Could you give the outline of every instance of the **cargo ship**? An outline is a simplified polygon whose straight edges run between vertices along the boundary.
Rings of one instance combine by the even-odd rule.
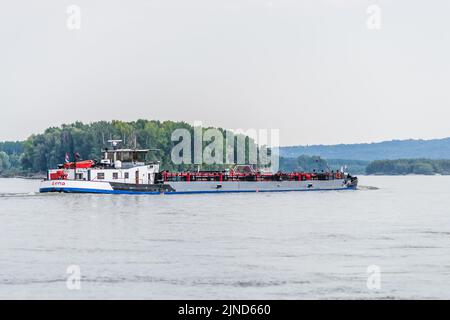
[[[180,194],[260,192],[281,192],[302,191],[349,190],[356,189],[358,182],[358,178],[342,171],[312,172],[283,172],[271,173],[256,169],[249,165],[236,165],[228,170],[218,171],[170,172],[166,170],[160,170],[160,163],[145,161],[151,149],[140,149],[118,148],[117,146],[120,140],[112,140],[113,145],[111,149],[106,148],[102,150],[102,160],[90,160],[69,162],[66,154],[66,162],[55,169],[48,170],[46,179],[41,182],[40,192],[112,194]]]

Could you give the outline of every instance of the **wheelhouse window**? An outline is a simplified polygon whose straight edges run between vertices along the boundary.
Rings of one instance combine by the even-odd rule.
[[[113,174],[113,179],[116,179],[114,180],[118,179],[118,174],[119,173],[115,172]]]
[[[124,174],[125,179],[129,179],[129,174],[130,173],[126,172]]]
[[[134,152],[133,155],[134,160],[140,162],[145,162],[147,157],[146,158],[146,153],[144,152]]]
[[[105,173],[103,172],[98,172],[97,175],[97,180],[101,180],[105,179]]]
[[[133,160],[132,155],[132,153],[130,152],[121,152],[117,154],[117,159],[124,162],[128,162]]]

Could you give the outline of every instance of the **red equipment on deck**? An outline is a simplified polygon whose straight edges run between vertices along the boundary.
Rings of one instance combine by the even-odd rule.
[[[94,164],[94,161],[92,160],[87,160],[83,161],[80,161],[75,163],[76,164],[76,168],[83,169],[91,168]],[[65,169],[75,169],[75,168],[74,162],[68,162],[70,163],[65,163],[64,166]]]
[[[164,171],[161,173],[163,181],[185,181],[189,182],[200,181],[220,181],[218,182],[227,181],[298,181],[321,180],[328,180],[341,179],[343,175],[339,172],[335,173],[326,172],[328,173],[306,173],[302,172],[280,173],[262,173],[258,172],[246,173],[239,173],[232,171],[228,172],[172,172]]]

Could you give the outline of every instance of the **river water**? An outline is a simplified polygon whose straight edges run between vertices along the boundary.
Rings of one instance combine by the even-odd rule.
[[[39,181],[14,179],[0,179],[0,298],[123,299],[316,299],[357,299],[450,298],[450,176],[381,177],[360,177],[361,190],[352,191],[156,196],[37,194]],[[77,282],[78,269],[81,280]]]

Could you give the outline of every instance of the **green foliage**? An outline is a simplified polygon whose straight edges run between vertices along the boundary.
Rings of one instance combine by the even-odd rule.
[[[369,162],[368,161],[356,160],[334,159],[329,159],[325,160],[319,156],[314,156],[302,155],[296,158],[288,158],[280,157],[280,170],[287,172],[311,172],[315,169],[317,172],[324,171],[337,171],[344,167],[347,167],[346,171],[355,174],[360,174],[365,173],[366,166]]]
[[[185,129],[189,131],[193,140],[194,136],[194,127],[184,122],[163,121],[165,122],[142,120],[127,122],[115,120],[111,122],[102,121],[86,124],[80,122],[49,128],[42,134],[33,135],[22,143],[23,152],[19,161],[24,172],[32,173],[43,172],[56,166],[64,161],[65,156],[67,152],[73,160],[74,153],[79,153],[83,159],[99,159],[101,155],[101,149],[108,146],[108,139],[119,139],[123,141],[122,146],[132,148],[157,148],[160,152],[150,153],[151,159],[161,161],[162,169],[176,170],[196,170],[196,165],[174,165],[171,160],[171,152],[174,145],[178,143],[170,141],[173,131],[177,129]],[[202,169],[208,170],[223,169],[225,165],[202,165]],[[203,148],[211,142],[203,140]],[[247,137],[247,145],[254,142]],[[225,137],[224,129],[219,129]],[[203,128],[204,132],[209,128]],[[15,164],[18,158],[14,158]],[[248,158],[248,147],[247,149],[247,160]]]
[[[24,146],[23,142],[0,142],[0,176],[11,176],[15,175],[20,174],[21,170],[21,156],[24,150]]]
[[[327,159],[328,164],[332,170],[338,170],[342,167],[347,167],[346,171],[352,174],[363,174],[366,172],[366,168],[370,161],[360,160],[336,159]]]
[[[310,156],[302,155],[296,158],[286,158],[280,157],[280,170],[287,172],[310,172],[315,171],[319,172],[323,170],[324,171],[328,171],[328,166],[327,162],[323,159],[317,156]]]
[[[7,141],[5,142],[0,142],[0,151],[2,151],[9,155],[14,154],[22,154],[24,149],[23,142],[17,141]]]
[[[374,161],[369,164],[366,169],[366,173],[370,175],[401,175],[414,174],[431,175],[435,174],[450,175],[450,160],[441,160],[419,159],[400,159],[398,160],[380,160]]]
[[[101,157],[101,148],[108,146],[107,139],[122,139],[124,147],[139,148],[155,148],[161,151],[151,154],[152,160],[161,160],[162,168],[177,171],[198,169],[193,165],[174,165],[170,159],[173,146],[178,142],[171,142],[172,132],[176,129],[187,129],[193,138],[194,127],[184,122],[141,120],[127,122],[114,120],[110,122],[102,121],[86,124],[79,122],[49,128],[42,134],[33,135],[23,142],[0,142],[0,175],[19,175],[43,172],[63,162],[66,152],[73,158],[74,153],[79,153],[83,159],[97,159]],[[393,160],[378,160],[371,162],[364,160],[353,160],[331,159],[325,160],[319,156],[305,154],[294,158],[280,157],[280,171],[306,171],[339,170],[343,165],[347,166],[347,171],[356,174],[366,173],[371,174],[402,175],[411,174],[450,174],[450,160],[409,159]],[[227,166],[221,165],[202,165],[203,170],[220,170]],[[248,155],[249,145],[254,143],[250,138],[246,137],[246,158],[248,162]],[[409,148],[418,147],[418,141],[411,140],[407,142]],[[400,147],[401,142],[389,142],[394,146]],[[203,141],[203,148],[210,143]],[[218,128],[222,132],[225,137],[225,130]],[[439,143],[448,141],[444,139],[438,141]],[[235,139],[235,156],[237,144]],[[344,152],[348,156],[352,155],[348,152]],[[344,148],[341,144],[338,148]],[[336,151],[330,153],[336,155]]]
[[[9,157],[7,153],[3,151],[0,151],[0,173],[2,173],[10,169],[11,165]]]

